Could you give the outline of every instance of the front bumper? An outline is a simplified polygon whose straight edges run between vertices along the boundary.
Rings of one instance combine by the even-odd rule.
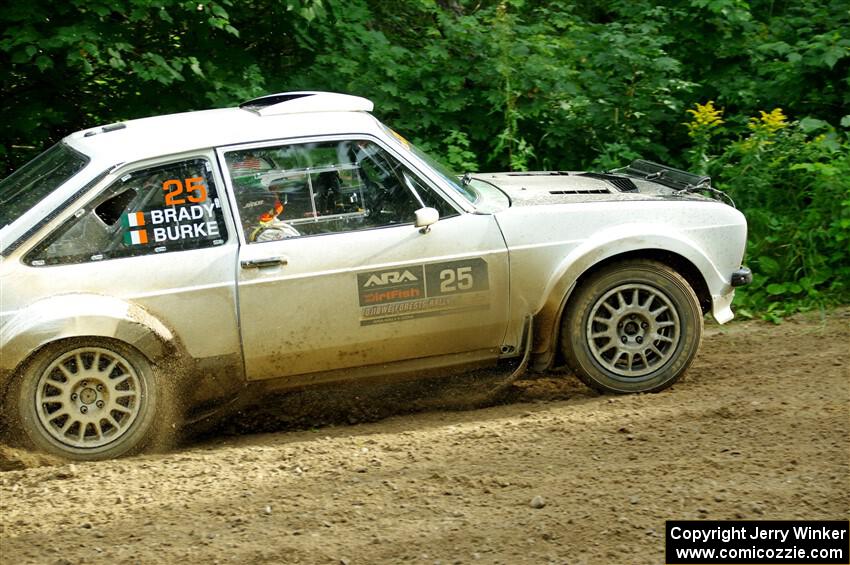
[[[738,287],[746,285],[751,283],[753,278],[752,273],[750,269],[745,267],[741,267],[741,268],[733,272],[731,276],[731,281],[730,283],[732,287]]]

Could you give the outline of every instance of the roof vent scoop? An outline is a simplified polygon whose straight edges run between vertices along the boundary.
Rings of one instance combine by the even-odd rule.
[[[312,91],[304,91],[273,94],[250,100],[239,105],[239,108],[250,111],[262,116],[315,112],[356,111],[371,112],[375,105],[366,98],[343,94]]]

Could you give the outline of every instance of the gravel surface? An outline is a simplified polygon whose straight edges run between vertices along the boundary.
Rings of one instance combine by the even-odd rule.
[[[569,375],[548,374],[514,384],[506,403],[474,410],[432,411],[390,417],[373,423],[266,432],[268,425],[234,431],[232,427],[185,443],[173,452],[105,462],[66,464],[0,445],[0,527],[0,563],[298,563],[355,564],[396,563],[663,563],[665,519],[847,519],[850,505],[850,309],[828,314],[801,316],[777,326],[759,322],[710,325],[697,360],[686,378],[667,391],[651,395],[597,396]]]

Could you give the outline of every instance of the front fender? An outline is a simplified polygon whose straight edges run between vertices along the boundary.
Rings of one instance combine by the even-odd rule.
[[[153,363],[181,349],[177,339],[172,331],[158,319],[137,305],[114,297],[88,294],[64,294],[40,300],[18,311],[0,330],[0,373],[10,373],[32,353],[47,344],[62,339],[86,336],[112,338],[129,344],[136,348]]]
[[[657,224],[640,224],[621,225],[597,232],[570,251],[559,263],[554,270],[542,293],[544,300],[535,316],[533,354],[538,355],[553,351],[553,340],[557,333],[557,324],[577,280],[585,273],[599,263],[618,255],[643,251],[650,252],[661,251],[678,255],[686,259],[698,269],[713,296],[722,294],[730,289],[728,280],[709,259],[704,244],[677,230],[668,229],[662,232]]]

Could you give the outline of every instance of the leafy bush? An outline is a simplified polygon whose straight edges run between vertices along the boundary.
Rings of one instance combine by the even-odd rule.
[[[773,321],[797,311],[850,302],[850,136],[834,129],[825,122],[809,118],[790,123],[780,108],[748,120],[746,134],[728,144],[719,156],[707,162],[716,186],[728,192],[748,218],[750,232],[746,261],[754,270],[754,284],[737,291],[738,312],[746,317],[759,313]],[[712,142],[701,137],[702,147]]]

